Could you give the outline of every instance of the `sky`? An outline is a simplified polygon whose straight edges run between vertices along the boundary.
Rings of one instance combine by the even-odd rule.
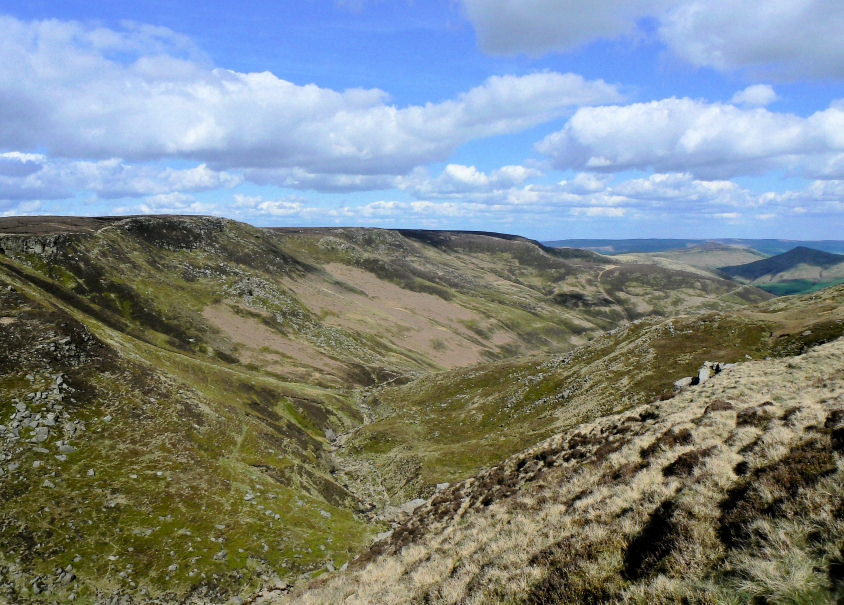
[[[360,226],[482,230],[515,233],[539,239],[638,237],[844,239],[844,2],[837,0],[319,0],[233,2],[168,0],[0,0],[0,214],[105,215],[162,213],[219,215],[263,226]]]

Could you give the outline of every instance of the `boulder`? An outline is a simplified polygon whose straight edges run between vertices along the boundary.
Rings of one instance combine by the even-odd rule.
[[[691,385],[693,381],[693,377],[684,377],[674,382],[674,389],[677,390],[687,387]]]

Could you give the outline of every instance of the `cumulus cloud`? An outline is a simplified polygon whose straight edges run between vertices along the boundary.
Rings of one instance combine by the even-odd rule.
[[[266,200],[261,196],[251,196],[240,194],[234,194],[234,206],[239,213],[245,211],[252,214],[257,214],[275,216],[301,216],[306,207],[301,199],[291,198],[280,200]]]
[[[730,102],[737,105],[750,106],[765,106],[775,101],[778,97],[772,86],[765,84],[758,84],[747,87],[743,90],[738,92],[731,98]]]
[[[411,192],[418,197],[453,197],[468,193],[474,194],[512,188],[516,184],[522,183],[528,179],[543,175],[539,170],[519,165],[510,165],[504,166],[487,173],[480,171],[474,166],[469,166],[458,164],[448,164],[438,177],[430,177],[425,169],[418,169],[408,176],[397,180],[396,185],[400,188]]]
[[[247,180],[260,185],[272,185],[303,190],[307,189],[324,192],[340,192],[367,191],[392,188],[395,184],[397,177],[389,174],[373,174],[315,173],[299,167],[288,168],[258,168],[245,170],[243,174]]]
[[[60,21],[23,22],[2,16],[0,26],[0,148],[29,150],[46,148],[51,156],[97,159],[118,157],[133,161],[180,157],[208,164],[213,170],[297,168],[310,174],[384,175],[405,173],[414,166],[446,158],[456,146],[473,139],[518,131],[561,115],[571,106],[618,101],[617,88],[600,80],[588,81],[577,75],[544,72],[521,76],[494,76],[451,100],[399,108],[389,103],[386,92],[376,89],[331,90],[312,84],[299,86],[269,73],[241,73],[211,66],[184,48],[188,44],[171,32],[128,23],[119,31]],[[148,53],[142,41],[157,41]]]
[[[605,0],[601,2],[585,2],[577,0],[462,0],[466,14],[475,27],[480,45],[485,51],[497,54],[512,54],[522,52],[539,54],[552,50],[567,50],[601,37],[610,38],[633,32],[638,18],[657,13],[673,3],[667,0]]]
[[[232,206],[235,215],[245,220],[270,220],[287,224],[408,225],[454,228],[455,224],[484,226],[493,223],[503,225],[520,223],[545,226],[565,221],[618,221],[620,226],[630,221],[672,218],[676,223],[718,225],[720,221],[749,225],[758,220],[837,216],[844,210],[844,180],[809,182],[805,188],[786,192],[756,192],[730,181],[699,180],[689,173],[662,173],[615,182],[610,176],[581,173],[556,183],[537,184],[527,181],[490,191],[481,178],[474,178],[476,189],[446,199],[382,200],[327,207],[299,195],[276,199],[235,194]]]
[[[39,154],[32,154],[17,152],[0,153],[0,178],[24,178],[41,170],[46,160],[46,156]]]
[[[73,197],[75,191],[92,192],[105,199],[141,196],[181,192],[195,192],[236,186],[244,180],[240,175],[214,171],[204,164],[190,168],[180,169],[150,165],[132,165],[117,159],[90,161],[56,160],[40,154],[31,154],[16,152],[0,153],[0,199],[59,199]]]
[[[844,3],[825,0],[783,0],[761,3],[749,0],[688,0],[680,2],[661,19],[659,34],[673,52],[693,65],[712,67],[723,70],[744,69],[786,78],[811,76],[822,77],[839,77],[844,75],[844,38],[840,35],[844,28]]]
[[[595,207],[578,207],[572,208],[572,214],[575,216],[600,217],[623,217],[627,213],[627,209],[622,207],[605,207],[597,206]]]
[[[215,204],[208,203],[197,200],[191,195],[179,192],[151,195],[139,203],[133,205],[116,207],[112,210],[116,214],[190,214],[213,215],[224,215],[225,211]]]
[[[6,217],[11,216],[21,216],[43,214],[41,212],[43,205],[40,200],[32,200],[16,203],[12,203],[7,200],[0,199],[0,216]]]
[[[772,112],[764,108],[743,109],[729,104],[711,103],[685,98],[671,98],[645,103],[579,109],[561,130],[549,135],[537,144],[537,149],[551,158],[557,167],[609,172],[631,169],[652,169],[658,172],[690,171],[700,178],[716,179],[745,174],[757,174],[774,169],[785,169],[809,176],[842,177],[844,142],[844,105],[834,104],[805,118],[790,114]]]
[[[391,221],[407,219],[417,223],[421,220],[479,216],[503,211],[483,204],[475,203],[420,200],[381,200],[337,207],[326,207],[315,205],[305,198],[291,197],[279,200],[267,200],[260,196],[248,196],[236,193],[233,204],[239,216],[250,217],[283,217],[296,221],[314,221],[328,223],[343,222],[349,224],[360,224],[367,221]]]
[[[783,78],[808,77],[839,77],[844,75],[844,38],[839,33],[844,30],[844,3],[825,0],[783,0],[762,3],[751,0],[609,0],[588,3],[575,0],[462,0],[465,13],[474,26],[482,49],[495,54],[542,53],[553,50],[568,50],[599,38],[614,38],[627,34],[645,35],[646,31],[637,25],[646,18],[657,22],[656,35],[677,56],[694,65],[726,70],[742,69]]]

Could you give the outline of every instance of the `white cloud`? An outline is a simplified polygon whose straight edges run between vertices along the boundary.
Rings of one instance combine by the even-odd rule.
[[[606,190],[609,181],[609,177],[605,175],[600,175],[593,173],[583,172],[576,175],[574,179],[561,181],[559,184],[561,189],[569,193],[580,194],[585,194],[594,193]]]
[[[571,212],[575,216],[600,217],[611,217],[616,218],[625,216],[627,209],[620,207],[608,207],[597,206],[593,207],[574,207]]]
[[[361,219],[399,220],[406,219],[417,221],[421,219],[476,216],[496,211],[489,206],[475,203],[420,200],[410,201],[382,200],[353,205],[328,208],[309,204],[307,199],[295,197],[279,200],[266,200],[261,196],[249,196],[235,193],[233,205],[241,216],[252,217],[265,216],[284,217],[296,220],[310,220],[335,222],[342,221],[351,224],[359,224]]]
[[[185,48],[189,44],[171,32],[130,24],[118,31],[59,21],[23,22],[7,17],[0,17],[0,149],[47,149],[51,156],[100,159],[118,157],[131,161],[181,157],[204,163],[215,170],[249,168],[295,168],[314,175],[393,175],[405,173],[414,166],[446,158],[456,146],[473,139],[518,131],[562,115],[569,107],[619,100],[618,90],[602,81],[587,81],[578,75],[544,72],[521,76],[495,76],[451,100],[399,108],[388,103],[386,92],[376,89],[331,90],[312,84],[299,86],[268,73],[243,73],[212,67]],[[143,41],[154,41],[148,54]]]
[[[564,220],[597,221],[669,220],[676,224],[713,226],[707,233],[717,232],[718,221],[749,225],[758,220],[772,221],[815,217],[840,216],[844,209],[844,180],[810,182],[802,189],[783,192],[755,192],[730,181],[703,181],[688,173],[661,173],[615,182],[608,176],[582,173],[571,179],[552,184],[519,183],[492,191],[470,171],[479,189],[441,199],[394,200],[388,199],[331,207],[318,204],[305,197],[293,196],[277,199],[235,194],[229,213],[246,220],[271,220],[288,224],[334,224],[341,225],[424,226],[453,229],[456,225],[503,225],[502,229],[513,231],[508,225],[525,224],[547,226]]]
[[[539,54],[552,50],[567,50],[601,37],[610,38],[633,32],[638,18],[657,13],[673,3],[667,0],[604,0],[600,2],[584,2],[580,0],[463,0],[463,6],[468,17],[475,27],[480,45],[485,51],[497,54],[513,54],[521,52]]]
[[[746,106],[765,106],[775,101],[778,97],[772,86],[765,84],[758,84],[747,87],[743,90],[738,92],[731,98],[730,102],[734,104]]]
[[[780,0],[762,3],[751,0],[689,0],[681,2],[662,19],[660,35],[673,52],[693,65],[711,67],[722,70],[745,69],[786,78],[813,76],[822,77],[842,77],[844,72],[844,3],[826,0]]]
[[[0,178],[5,177],[12,179],[19,179],[24,178],[41,170],[43,165],[46,161],[46,157],[40,154],[30,154],[18,152],[6,152],[0,154]]]
[[[96,161],[74,161],[49,158],[43,155],[14,152],[0,153],[0,199],[59,199],[73,197],[75,191],[93,192],[102,198],[138,197],[142,196],[187,191],[193,192],[233,187],[242,182],[244,178],[239,175],[211,170],[207,165],[201,164],[191,168],[179,169],[149,165],[138,165],[128,164],[118,159],[111,159]]]
[[[408,176],[397,179],[395,184],[400,188],[411,192],[418,197],[454,197],[469,193],[475,194],[511,188],[512,186],[523,182],[530,178],[541,176],[541,172],[535,169],[519,165],[507,165],[487,173],[480,171],[474,166],[469,166],[458,164],[448,164],[439,176],[434,178],[430,177],[425,169],[418,169]]]
[[[315,173],[299,167],[290,168],[255,168],[244,171],[244,177],[251,182],[261,185],[273,185],[297,189],[308,189],[325,192],[337,192],[368,191],[380,189],[388,189],[394,187],[396,182],[396,176],[388,174],[374,174]]]
[[[725,180],[698,180],[688,173],[657,173],[644,178],[631,179],[620,183],[613,188],[614,192],[629,199],[665,202],[670,202],[678,205],[682,204],[688,207],[701,204],[709,205],[718,204],[725,206],[752,206],[758,203],[749,191],[733,182]]]
[[[241,194],[234,194],[234,205],[237,209],[245,211],[252,214],[276,216],[301,216],[305,208],[302,200],[294,198],[279,200],[264,200],[262,196],[249,196]]]
[[[8,217],[9,216],[20,216],[41,214],[41,212],[43,205],[40,200],[32,200],[16,203],[4,203],[4,199],[0,199],[0,216]]]
[[[830,0],[782,0],[761,3],[755,0],[604,0],[596,3],[578,0],[461,0],[466,14],[474,25],[481,48],[494,54],[541,53],[553,50],[568,50],[601,38],[614,38],[625,35],[647,35],[647,31],[637,26],[644,17],[657,23],[656,34],[674,54],[693,65],[711,67],[721,70],[746,70],[782,78],[811,77],[839,77],[844,75],[844,38],[839,33],[844,30],[844,3]]]
[[[197,214],[208,215],[224,215],[225,211],[214,204],[199,201],[189,194],[177,192],[152,195],[137,204],[117,207],[112,210],[116,214]]]
[[[831,178],[844,177],[844,105],[837,104],[804,118],[790,114],[772,112],[762,108],[744,109],[728,104],[703,102],[686,98],[671,98],[645,103],[579,109],[560,131],[550,134],[537,144],[537,149],[551,158],[557,167],[609,172],[631,169],[651,169],[658,172],[690,171],[700,178],[718,179],[745,174],[758,174],[774,169],[785,169],[806,175]]]

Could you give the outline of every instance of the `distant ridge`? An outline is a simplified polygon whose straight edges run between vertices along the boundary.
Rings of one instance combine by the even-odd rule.
[[[844,255],[835,254],[802,246],[798,246],[784,253],[764,259],[741,265],[721,267],[721,271],[733,277],[739,277],[750,280],[756,280],[768,275],[776,275],[790,270],[801,264],[820,267],[825,269],[844,262]]]
[[[833,253],[844,253],[844,240],[819,240],[813,241],[774,239],[706,238],[708,239],[681,239],[647,238],[645,239],[563,239],[543,242],[546,246],[555,247],[572,247],[589,249],[606,254],[616,254],[636,252],[655,252],[680,249],[699,246],[709,243],[739,246],[745,246],[769,255],[775,255],[783,253],[797,246],[805,246],[815,249]]]

